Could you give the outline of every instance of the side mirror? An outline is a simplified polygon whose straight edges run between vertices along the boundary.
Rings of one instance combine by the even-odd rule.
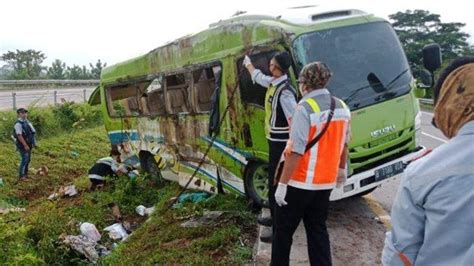
[[[429,88],[433,86],[434,85],[432,80],[433,80],[432,74],[426,70],[421,70],[419,73],[419,78],[420,76],[421,85],[419,82],[418,87],[423,88]]]
[[[426,45],[423,49],[423,63],[425,68],[432,73],[441,66],[442,60],[441,54],[441,50],[439,45],[435,43],[434,43]]]

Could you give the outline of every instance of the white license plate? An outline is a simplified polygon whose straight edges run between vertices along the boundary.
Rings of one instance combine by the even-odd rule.
[[[375,170],[374,175],[375,173],[375,182],[380,181],[391,177],[403,172],[405,168],[405,164],[401,161],[400,161],[393,164],[383,167],[379,169]]]

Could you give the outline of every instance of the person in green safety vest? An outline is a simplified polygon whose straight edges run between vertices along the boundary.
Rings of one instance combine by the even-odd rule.
[[[278,52],[272,58],[269,63],[269,68],[271,76],[264,75],[261,70],[255,68],[249,56],[244,57],[243,64],[249,72],[253,82],[267,88],[265,100],[265,132],[269,147],[269,167],[268,173],[269,199],[270,211],[273,218],[273,211],[275,207],[275,200],[274,195],[276,188],[273,182],[274,177],[277,166],[289,138],[291,119],[297,104],[296,99],[296,90],[290,85],[288,77],[288,71],[291,65],[291,56],[286,52]],[[270,217],[265,218],[259,217],[258,222],[263,225],[268,226],[273,226],[273,219]],[[261,240],[265,242],[271,242],[272,238],[272,233],[261,234]]]

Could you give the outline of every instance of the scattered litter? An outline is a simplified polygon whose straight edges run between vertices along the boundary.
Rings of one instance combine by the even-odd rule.
[[[116,222],[118,222],[122,221],[122,217],[119,207],[116,203],[110,203],[108,206],[112,209],[112,213],[114,217]]]
[[[64,243],[69,246],[73,249],[82,254],[90,261],[94,263],[96,263],[99,257],[99,253],[97,252],[95,248],[97,244],[95,241],[93,241],[85,236],[84,235],[80,235],[76,236],[69,235],[64,237],[63,243]]]
[[[25,212],[26,210],[25,208],[21,208],[13,207],[11,208],[0,208],[0,214],[7,214],[13,212]]]
[[[125,221],[123,222],[122,223],[122,224],[124,228],[127,232],[131,232],[132,226],[130,222],[126,221]]]
[[[76,151],[71,151],[70,154],[70,156],[74,158],[78,158],[80,155],[80,153]]]
[[[4,187],[3,177],[2,179],[0,176],[0,187]]]
[[[195,192],[191,193],[185,193],[181,195],[178,199],[177,203],[173,205],[173,208],[181,208],[183,203],[187,202],[191,202],[196,203],[204,201],[209,197],[209,194],[204,192]]]
[[[136,212],[141,216],[146,216],[144,215],[148,216],[152,214],[155,210],[155,207],[146,208],[145,206],[141,205],[140,205],[136,207]]]
[[[36,172],[37,175],[44,176],[48,176],[49,170],[47,166],[43,166],[39,168]]]
[[[67,196],[72,197],[78,194],[78,192],[75,186],[73,185],[69,185],[71,186],[61,187],[59,188],[58,192],[55,192],[48,197],[49,200],[53,200],[57,198]]]
[[[72,197],[78,194],[77,190],[74,185],[69,185],[71,186],[66,186],[64,190],[64,195],[71,197]]]
[[[104,231],[108,231],[109,233],[109,238],[111,238],[113,240],[118,240],[120,239],[125,240],[128,236],[127,232],[126,231],[121,223],[116,223],[112,225],[105,228],[104,227]]]
[[[48,197],[49,200],[53,200],[59,197],[59,194],[55,192]]]
[[[200,226],[209,225],[213,223],[213,221],[220,217],[225,212],[221,211],[205,211],[202,217],[198,218],[192,218],[192,219],[181,224],[182,227],[189,228],[195,228]]]
[[[96,249],[99,254],[99,256],[106,256],[110,254],[112,252],[106,248],[108,247],[106,247],[102,245],[98,245],[97,244]]]
[[[80,226],[80,231],[82,235],[95,242],[98,242],[101,238],[101,236],[94,224],[89,223],[85,222],[87,223],[82,223]]]

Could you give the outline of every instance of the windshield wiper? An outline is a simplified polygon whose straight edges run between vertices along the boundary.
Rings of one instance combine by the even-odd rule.
[[[408,68],[404,70],[400,73],[393,79],[387,84],[385,92],[389,91],[390,90],[394,87],[393,84],[400,79],[403,75],[409,71],[409,68]]]
[[[371,85],[364,85],[366,86],[361,86],[363,87],[358,88],[352,92],[349,96],[342,100],[347,104],[349,104],[351,100],[353,100],[354,97],[361,91],[367,88],[371,87]]]
[[[393,84],[400,79],[403,75],[409,71],[409,68],[407,68],[400,73],[387,84],[387,86],[383,86],[384,85],[380,82],[377,82],[367,85],[360,87],[355,90],[347,97],[344,100],[345,103],[349,104],[358,93],[363,90],[370,87],[373,87],[374,85],[381,84],[384,89],[383,90],[382,92],[387,92],[393,88],[394,87]]]

